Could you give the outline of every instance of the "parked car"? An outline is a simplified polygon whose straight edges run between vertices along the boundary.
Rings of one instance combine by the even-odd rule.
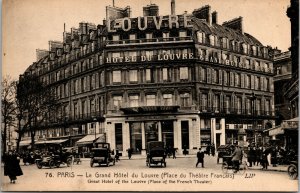
[[[102,147],[100,148],[92,148],[90,164],[91,167],[93,167],[94,163],[101,165],[105,164],[103,165],[109,166],[111,162],[113,166],[114,164],[115,166],[115,156],[112,155],[110,150],[111,149]]]
[[[148,142],[147,147],[147,153],[146,166],[151,167],[152,165],[156,165],[160,164],[162,166],[166,167],[166,162],[165,160],[166,156],[166,152],[164,146],[164,142],[158,141],[150,141],[152,142]]]

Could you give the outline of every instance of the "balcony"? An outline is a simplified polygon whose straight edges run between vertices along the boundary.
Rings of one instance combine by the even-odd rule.
[[[225,115],[239,115],[251,117],[266,116],[275,116],[275,111],[271,111],[255,110],[253,114],[251,109],[228,108],[210,107],[204,106],[200,106],[200,114],[204,114]]]
[[[165,44],[165,43],[188,42],[193,42],[193,40],[191,36],[186,36],[188,37],[178,37],[160,38],[144,39],[126,40],[116,40],[118,41],[109,40],[105,43],[107,43],[106,46],[109,47],[116,46],[120,46],[125,45],[123,46],[131,45],[135,45],[152,44],[156,44],[160,43]]]

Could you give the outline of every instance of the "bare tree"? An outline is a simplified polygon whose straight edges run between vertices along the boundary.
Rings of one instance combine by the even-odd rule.
[[[8,134],[7,132],[10,127],[15,125],[14,123],[16,114],[15,95],[16,90],[15,89],[16,82],[12,80],[9,76],[5,76],[3,80],[2,81],[1,102],[2,106],[1,108],[2,120],[2,124],[3,126],[1,130],[3,150],[2,152],[6,152],[7,148],[7,134],[9,135],[8,137],[10,137],[10,131]]]
[[[17,97],[18,117],[19,121],[23,120],[23,125],[18,128],[19,137],[17,141],[20,142],[21,138],[25,131],[29,131],[31,138],[31,145],[34,150],[34,148],[36,131],[44,124],[49,120],[49,114],[57,109],[56,103],[55,96],[53,89],[44,85],[38,78],[37,76],[33,75],[25,75],[27,76],[20,77],[19,81],[17,85]]]

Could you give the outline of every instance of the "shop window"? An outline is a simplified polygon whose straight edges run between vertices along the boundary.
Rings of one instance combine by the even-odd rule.
[[[149,122],[145,122],[145,134],[146,142],[154,141],[158,141],[158,123],[153,121]],[[147,146],[147,143],[146,144]]]
[[[115,126],[115,133],[116,149],[117,149],[121,151],[123,151],[123,140],[122,127],[122,123],[116,123]]]
[[[189,122],[187,121],[181,121],[181,133],[182,147],[180,148],[184,149],[188,149],[190,148],[189,145]]]
[[[142,138],[141,123],[139,122],[134,122],[129,124],[130,130],[130,142],[131,148],[132,148],[134,153],[140,153],[142,149]]]

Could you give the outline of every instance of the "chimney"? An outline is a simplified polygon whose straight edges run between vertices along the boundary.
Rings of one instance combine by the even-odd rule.
[[[212,24],[218,24],[218,21],[217,18],[218,20],[217,16],[217,12],[215,11],[213,12],[212,13]]]
[[[229,21],[224,22],[222,25],[222,26],[230,28],[234,30],[239,31],[243,34],[243,28],[242,19],[243,19],[242,17],[238,17],[238,18],[233,19]]]
[[[211,7],[208,5],[205,6],[198,9],[195,9],[192,13],[195,17],[199,19],[203,19],[206,20],[207,23],[211,24],[211,15],[210,13]]]
[[[171,15],[175,15],[175,0],[171,0]]]
[[[159,7],[155,4],[149,4],[151,5],[147,5],[146,7],[143,7],[143,16],[158,16],[159,14]]]

